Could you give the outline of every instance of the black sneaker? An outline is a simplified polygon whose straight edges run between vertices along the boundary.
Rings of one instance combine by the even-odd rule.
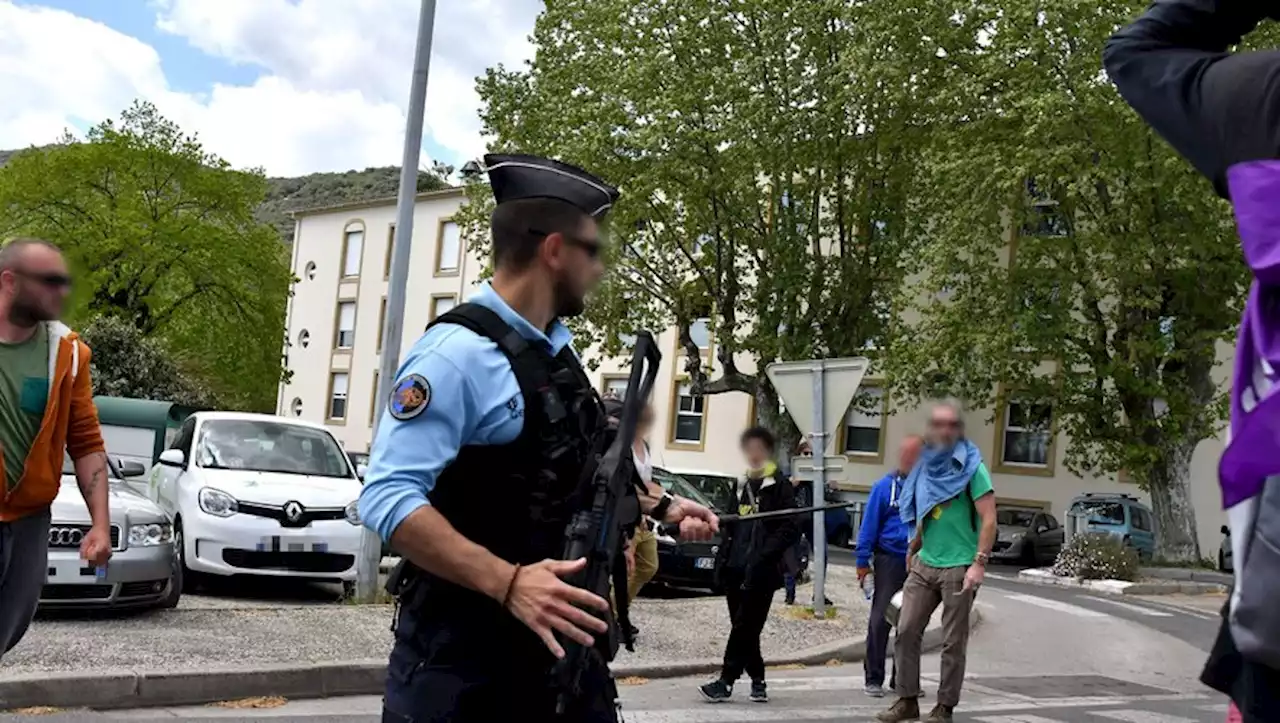
[[[707,702],[716,703],[726,702],[731,696],[732,692],[732,685],[727,683],[720,678],[699,687],[699,692]]]
[[[751,702],[764,703],[768,703],[768,697],[766,683],[763,681],[753,681],[751,685],[751,689],[749,698]]]

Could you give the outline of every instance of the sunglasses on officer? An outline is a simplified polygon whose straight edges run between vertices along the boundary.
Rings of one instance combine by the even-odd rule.
[[[582,250],[591,258],[596,258],[600,256],[602,249],[599,239],[587,239],[565,232],[559,232],[560,236],[570,245],[578,248]],[[536,229],[530,228],[529,233],[536,236],[547,237],[551,235],[550,233]]]

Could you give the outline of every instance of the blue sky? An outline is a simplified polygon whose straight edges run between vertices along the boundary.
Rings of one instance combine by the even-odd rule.
[[[240,167],[260,166],[276,176],[400,163],[418,0],[0,0],[0,81],[7,87],[10,103],[0,107],[0,149],[49,143],[66,127],[83,129],[117,115],[135,99],[147,99],[186,130],[198,133],[207,148]],[[469,0],[438,3],[423,157],[458,165],[484,152],[473,79],[494,63],[519,64],[533,52],[526,39],[541,4],[539,0]],[[476,37],[501,38],[505,41],[476,46]]]

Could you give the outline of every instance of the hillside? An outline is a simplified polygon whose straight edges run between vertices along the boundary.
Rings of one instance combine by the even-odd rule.
[[[389,166],[336,173],[316,173],[303,176],[268,178],[268,192],[266,198],[257,211],[258,218],[277,229],[286,243],[293,241],[294,224],[287,214],[294,210],[374,199],[395,197],[399,183],[399,167]],[[419,175],[418,192],[441,189],[448,185],[444,178],[450,169],[438,168],[430,171],[424,169]],[[0,166],[4,165],[10,157],[20,151],[0,150]]]

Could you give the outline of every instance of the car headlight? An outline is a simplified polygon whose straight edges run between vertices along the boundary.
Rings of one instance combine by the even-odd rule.
[[[1011,542],[1016,542],[1022,539],[1025,533],[1021,532],[1014,532],[1009,535],[1008,540]]]
[[[358,501],[353,501],[345,507],[344,512],[346,520],[353,525],[361,525],[361,520],[358,511]]]
[[[220,517],[230,517],[238,511],[238,506],[236,500],[228,494],[214,488],[206,487],[201,489],[198,495],[198,500],[201,510],[209,514]]]
[[[172,526],[167,523],[156,523],[133,525],[129,527],[128,542],[129,546],[154,546],[168,543],[173,541]]]

